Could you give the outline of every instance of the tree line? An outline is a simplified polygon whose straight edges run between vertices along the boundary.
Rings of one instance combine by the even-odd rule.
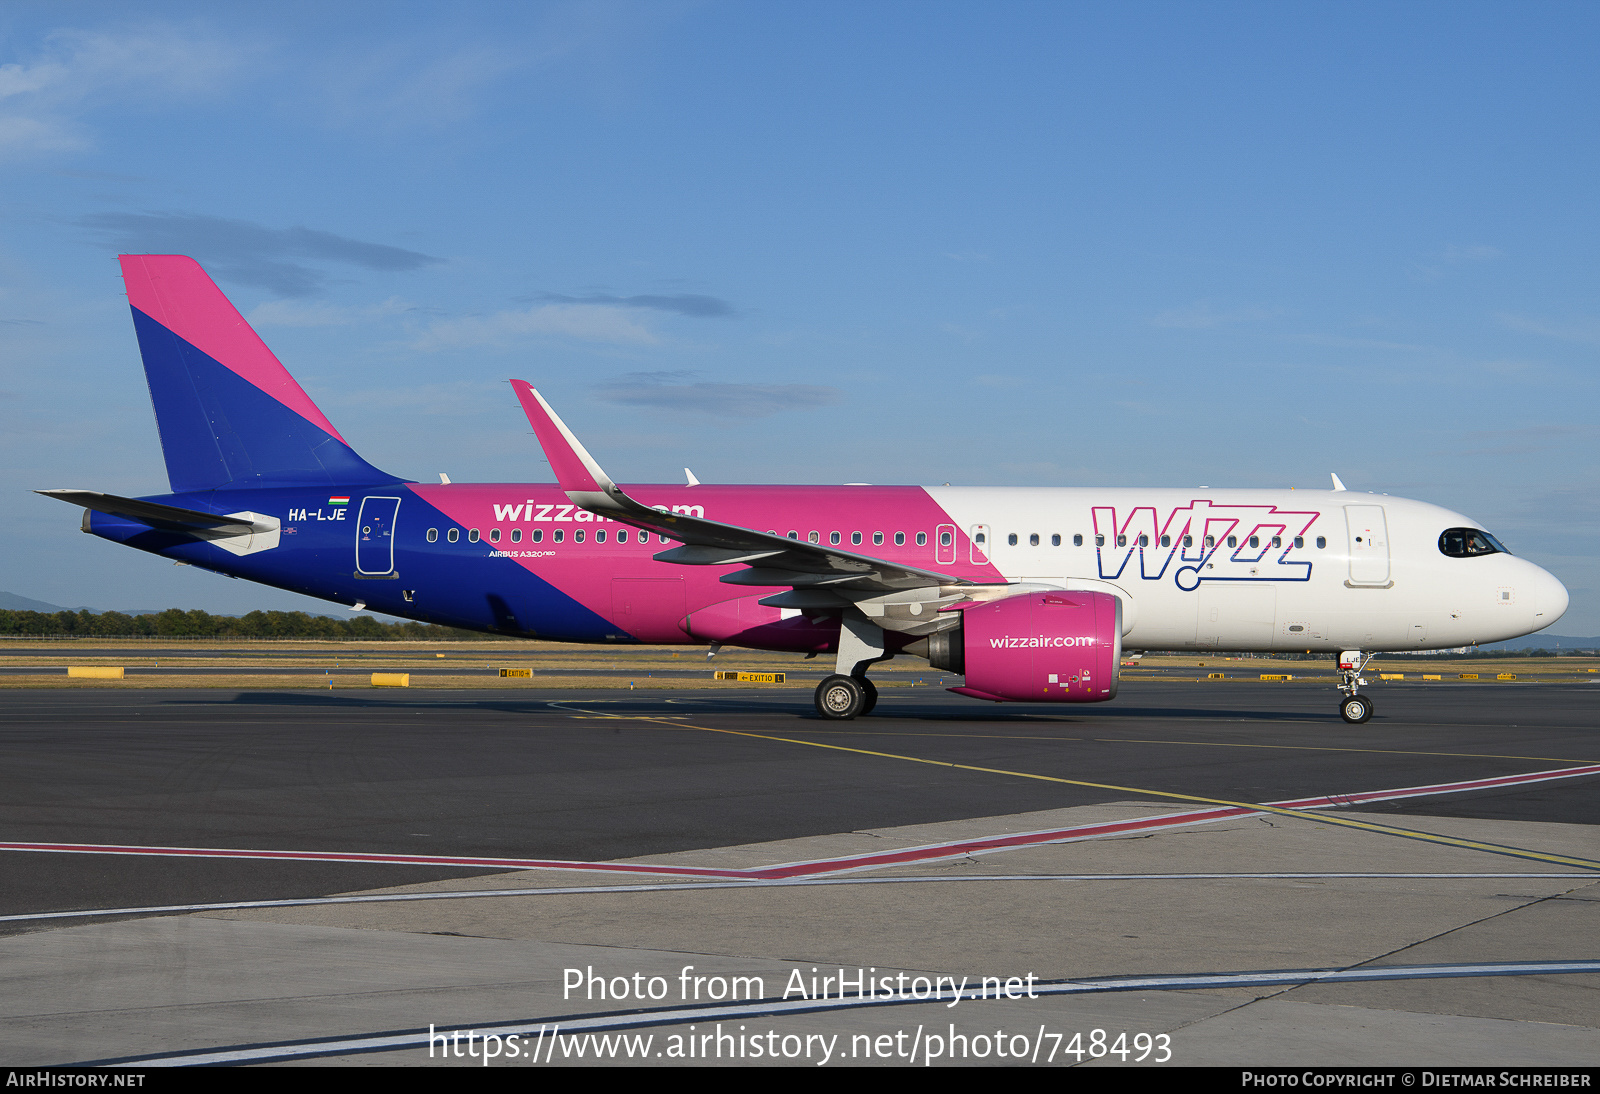
[[[0,609],[0,636],[29,637],[105,637],[381,640],[485,640],[497,636],[418,622],[384,623],[363,614],[344,620],[296,611],[254,611],[242,616],[217,616],[199,610],[171,609],[156,613],[129,615],[112,611],[96,613],[85,611],[38,612]]]

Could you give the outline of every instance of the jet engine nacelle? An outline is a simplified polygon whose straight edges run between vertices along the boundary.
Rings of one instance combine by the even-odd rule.
[[[1047,702],[1096,702],[1112,699],[1117,693],[1121,650],[1121,603],[1118,597],[1102,592],[1062,591],[1020,595],[961,608],[962,626],[928,637],[925,655],[933,666],[965,673],[966,687],[949,689],[964,695],[996,701]]]

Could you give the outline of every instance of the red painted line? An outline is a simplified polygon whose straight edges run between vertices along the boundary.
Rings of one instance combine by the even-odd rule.
[[[793,862],[749,869],[733,869],[589,861],[335,852],[200,848],[64,843],[0,842],[0,851],[139,855],[163,857],[245,859],[496,868],[510,870],[545,869],[756,880],[771,880],[906,864],[1026,846],[1079,841],[1119,834],[1193,825],[1255,814],[1259,811],[1242,806],[1222,806],[1165,815],[913,847],[888,852]],[[1264,803],[1276,808],[1309,809],[1520,785],[1600,774],[1600,763],[1570,768],[1448,783]]]

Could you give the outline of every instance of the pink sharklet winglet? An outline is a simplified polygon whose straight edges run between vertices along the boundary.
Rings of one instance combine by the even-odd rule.
[[[130,304],[271,397],[343,443],[348,444],[196,261],[183,255],[121,255],[120,260]]]
[[[532,426],[561,488],[568,492],[605,492],[608,486],[615,487],[542,397],[525,381],[513,379],[511,383]]]

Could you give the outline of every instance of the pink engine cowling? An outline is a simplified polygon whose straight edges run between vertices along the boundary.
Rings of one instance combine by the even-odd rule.
[[[1112,699],[1117,692],[1121,650],[1121,602],[1110,593],[1083,591],[1063,591],[1015,596],[962,609],[962,628],[950,636],[961,635],[966,687],[949,689],[961,694],[996,701],[1047,702],[1097,702]]]

